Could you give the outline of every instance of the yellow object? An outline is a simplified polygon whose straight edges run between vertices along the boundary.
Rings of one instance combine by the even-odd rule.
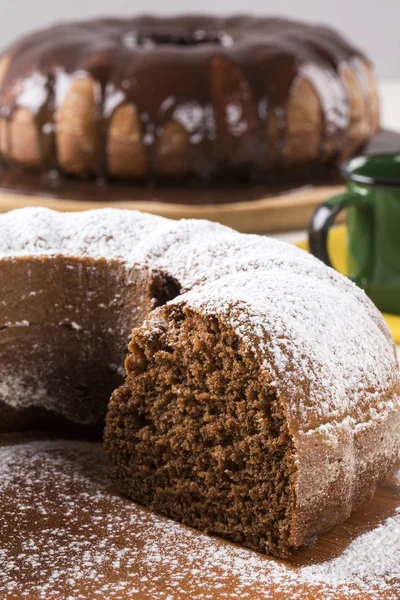
[[[347,252],[347,245],[346,226],[339,226],[332,229],[329,234],[328,245],[329,255],[331,258],[334,268],[343,274],[347,275],[347,262],[346,258]],[[396,315],[383,313],[383,317],[388,325],[397,344],[400,344],[400,315]],[[296,245],[300,248],[309,251],[308,242],[305,240]]]

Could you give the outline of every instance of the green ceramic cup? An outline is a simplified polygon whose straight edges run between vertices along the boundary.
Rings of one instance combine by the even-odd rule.
[[[312,253],[328,265],[332,267],[327,248],[328,233],[337,214],[343,209],[347,209],[348,236],[348,273],[350,278],[363,289],[377,306],[382,311],[400,314],[400,154],[384,154],[378,155],[354,157],[343,166],[343,173],[347,181],[347,191],[323,203],[316,210],[309,225],[309,246]]]

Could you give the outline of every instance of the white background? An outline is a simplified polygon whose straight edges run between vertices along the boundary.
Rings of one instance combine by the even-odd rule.
[[[32,29],[63,19],[79,19],[84,17],[102,15],[131,15],[147,12],[166,14],[173,14],[179,12],[206,12],[227,14],[241,12],[264,14],[284,15],[317,21],[334,26],[344,33],[369,54],[375,64],[379,77],[387,79],[400,79],[400,0],[247,0],[200,0],[196,2],[189,2],[182,0],[9,0],[0,0],[0,46],[5,46],[17,36]]]

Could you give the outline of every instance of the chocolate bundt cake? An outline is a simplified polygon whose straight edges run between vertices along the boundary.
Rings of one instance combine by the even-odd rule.
[[[350,281],[300,249],[267,238],[240,234],[223,226],[204,221],[173,221],[136,212],[109,210],[64,215],[46,209],[24,209],[0,216],[0,427],[2,431],[48,426],[92,427],[104,424],[109,396],[118,384],[109,404],[104,444],[113,466],[113,476],[123,492],[131,498],[179,521],[232,539],[257,550],[280,555],[305,544],[344,519],[374,493],[397,457],[400,441],[400,379],[394,344],[388,329],[373,303]],[[126,382],[122,364],[130,338]]]
[[[224,177],[259,178],[267,175],[292,176],[294,168],[315,170],[352,154],[370,139],[378,127],[379,111],[376,84],[370,63],[364,55],[329,28],[276,18],[190,16],[170,18],[143,17],[127,20],[113,19],[61,24],[34,33],[23,38],[4,52],[0,61],[1,155],[8,164],[85,176],[94,176],[142,180],[189,176],[207,180]]]

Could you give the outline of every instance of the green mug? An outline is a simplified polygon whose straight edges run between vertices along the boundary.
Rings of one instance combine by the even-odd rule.
[[[327,248],[328,233],[337,214],[343,209],[347,209],[348,238],[348,276],[364,290],[381,311],[400,314],[400,154],[381,154],[383,155],[359,156],[347,161],[342,170],[347,182],[347,191],[321,204],[314,213],[309,226],[309,245],[311,253],[332,267]]]

